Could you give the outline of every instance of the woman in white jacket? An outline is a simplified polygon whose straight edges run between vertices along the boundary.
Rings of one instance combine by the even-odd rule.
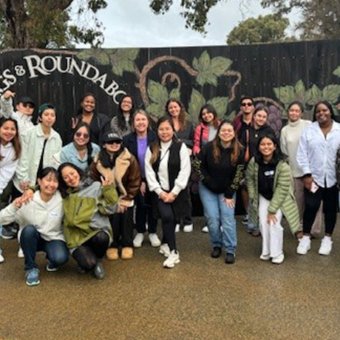
[[[41,170],[38,175],[38,180],[39,190],[34,193],[33,198],[29,203],[25,204],[23,197],[16,198],[12,203],[0,212],[0,223],[7,224],[16,221],[19,225],[19,239],[25,258],[26,284],[31,286],[40,284],[39,275],[39,270],[35,261],[36,251],[45,251],[48,262],[46,268],[47,271],[55,271],[68,260],[69,252],[65,242],[62,225],[63,215],[63,211],[62,198],[58,190],[58,174],[56,170],[50,166]]]

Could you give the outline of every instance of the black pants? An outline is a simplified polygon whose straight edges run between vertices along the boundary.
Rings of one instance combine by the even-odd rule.
[[[94,268],[98,261],[98,260],[103,258],[109,245],[109,236],[105,231],[100,231],[90,239],[84,243],[75,250],[72,255],[77,262],[80,268],[84,269],[84,270],[88,271]]]
[[[126,247],[133,247],[133,207],[128,207],[125,213],[116,213],[110,216],[110,222],[113,233],[113,241],[111,246],[114,248],[118,248],[119,246]]]
[[[325,233],[331,235],[332,235],[336,222],[337,213],[338,209],[338,190],[336,185],[330,188],[320,188],[314,193],[313,193],[306,189],[304,189],[305,199],[305,208],[303,216],[303,233],[309,234],[315,219],[315,217],[320,206],[321,201],[323,201],[323,207],[325,226]]]
[[[148,222],[148,233],[156,233],[157,227],[157,219],[154,218],[152,209],[151,202],[150,203],[147,201],[147,197],[143,196],[142,196],[140,192],[135,198],[136,206],[136,229],[138,233],[145,233],[146,231],[146,222]]]
[[[159,199],[158,202],[158,210],[161,217],[162,224],[163,236],[162,243],[167,243],[171,251],[177,249],[176,247],[175,230],[176,222],[175,215],[173,209],[172,204],[168,203],[164,203],[163,201]]]

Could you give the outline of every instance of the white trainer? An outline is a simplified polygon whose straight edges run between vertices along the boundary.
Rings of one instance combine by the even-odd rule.
[[[156,233],[150,233],[149,236],[149,240],[151,244],[152,247],[159,247],[161,244],[161,242],[158,237]]]
[[[262,261],[269,261],[270,259],[270,255],[262,254],[261,253],[260,258]]]
[[[277,256],[272,258],[272,263],[275,264],[279,264],[283,263],[284,259],[284,255],[283,253]]]
[[[170,253],[169,257],[163,262],[163,267],[166,268],[174,268],[175,264],[178,264],[180,261],[179,254],[176,250],[172,250]]]
[[[139,248],[143,246],[142,245],[144,238],[144,234],[142,233],[137,233],[133,241],[133,244],[135,248]]]
[[[305,235],[303,237],[299,239],[299,243],[297,249],[297,253],[301,255],[305,255],[311,248],[311,240],[309,236]]]
[[[24,254],[22,249],[20,246],[17,254],[18,258],[24,258]]]
[[[3,263],[4,261],[4,256],[3,258],[2,254],[0,254],[0,263]]]
[[[322,255],[326,255],[326,256],[330,254],[332,249],[332,246],[333,242],[330,236],[324,236],[321,242],[321,244],[319,250],[319,254]]]
[[[175,228],[175,232],[178,233],[180,230],[180,224],[176,224]]]
[[[191,225],[186,225],[183,227],[183,231],[186,232],[192,232],[193,230],[193,224],[189,224]]]
[[[208,226],[206,225],[200,230],[204,233],[208,233],[209,231]]]
[[[167,243],[164,243],[163,245],[162,243],[159,249],[159,253],[160,253],[166,257],[169,257],[170,253],[170,249]]]

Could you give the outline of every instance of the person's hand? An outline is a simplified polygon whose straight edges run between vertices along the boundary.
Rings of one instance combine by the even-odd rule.
[[[233,198],[229,199],[228,198],[224,198],[223,201],[226,205],[227,207],[232,209],[233,208],[235,207],[235,200]]]
[[[312,183],[313,181],[313,177],[311,176],[307,176],[303,178],[304,187],[309,191],[311,190]]]
[[[22,206],[21,197],[19,197],[15,199],[12,203],[16,208],[20,208]]]
[[[27,188],[24,192],[22,196],[21,195],[22,203],[25,204],[29,202],[33,199],[34,192],[33,189],[29,188]]]
[[[159,195],[159,199],[163,201],[164,202],[166,202],[167,197],[167,193],[162,191]]]
[[[192,149],[188,148],[188,151],[190,157],[192,154]]]
[[[168,193],[165,201],[163,202],[170,203],[174,202],[177,196],[178,195],[173,194],[175,193],[169,192],[171,193]]]
[[[125,213],[127,209],[127,207],[123,205],[118,203],[117,206],[116,212],[119,213]]]
[[[267,218],[267,223],[270,225],[272,225],[277,223],[277,218],[275,214],[272,214],[268,213]]]
[[[8,90],[4,92],[3,96],[5,100],[7,100],[11,98],[14,98],[15,96],[15,92],[13,92],[9,90]]]
[[[71,120],[71,125],[72,129],[75,129],[79,122],[79,119],[75,117],[72,117]]]
[[[108,186],[112,184],[113,183],[111,179],[109,178],[107,178],[103,176],[100,177],[101,179],[102,186]]]
[[[140,186],[140,191],[142,196],[144,196],[146,192],[146,183],[144,182],[142,182]]]
[[[23,180],[25,181],[21,181],[19,184],[20,189],[23,191],[27,190],[29,186],[30,182],[27,180]]]

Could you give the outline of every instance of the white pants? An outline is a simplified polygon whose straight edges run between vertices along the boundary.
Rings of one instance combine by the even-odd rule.
[[[259,195],[259,219],[260,229],[262,236],[262,255],[268,255],[272,258],[279,256],[283,253],[283,227],[281,226],[282,214],[281,209],[276,212],[277,223],[269,225],[267,221],[268,209],[270,201],[266,199],[261,195]]]

